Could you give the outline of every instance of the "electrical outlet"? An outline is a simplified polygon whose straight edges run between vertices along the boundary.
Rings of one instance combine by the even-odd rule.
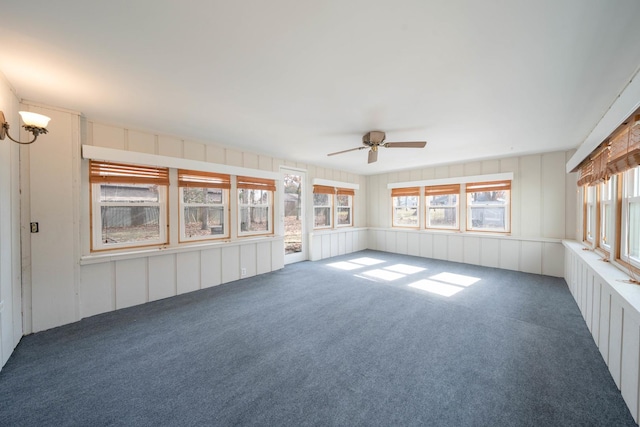
[[[30,229],[31,233],[38,233],[39,231],[39,223],[37,222],[31,222],[30,225]]]
[[[245,277],[247,275],[247,271],[246,268],[241,268],[241,277]]]

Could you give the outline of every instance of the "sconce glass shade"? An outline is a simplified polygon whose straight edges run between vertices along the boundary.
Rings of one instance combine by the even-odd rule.
[[[18,111],[26,127],[27,126],[31,126],[39,128],[46,128],[50,120],[50,118],[46,116],[39,114],[31,112],[23,111]]]

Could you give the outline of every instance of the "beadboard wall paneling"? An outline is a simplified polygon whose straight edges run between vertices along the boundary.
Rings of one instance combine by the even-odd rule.
[[[624,282],[628,277],[620,270],[608,263],[603,262],[598,255],[590,251],[583,251],[583,245],[573,241],[564,241],[565,260],[564,265],[564,276],[570,290],[599,349],[616,385],[620,390],[623,398],[636,422],[639,418],[640,354],[640,286]]]

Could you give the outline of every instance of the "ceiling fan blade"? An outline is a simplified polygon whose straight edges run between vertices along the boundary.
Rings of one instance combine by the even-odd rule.
[[[369,152],[368,157],[368,162],[369,164],[377,161],[378,153],[378,151],[376,150],[371,149]]]
[[[421,148],[425,147],[427,142],[425,141],[413,141],[409,142],[392,142],[384,143],[385,148]]]
[[[341,151],[328,154],[327,155],[327,156],[331,156],[348,152],[352,151],[361,150],[368,147],[364,147],[359,147],[351,149]]]

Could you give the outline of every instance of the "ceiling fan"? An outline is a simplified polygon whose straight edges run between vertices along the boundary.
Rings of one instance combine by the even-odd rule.
[[[331,156],[348,152],[369,148],[368,163],[372,163],[377,161],[378,151],[378,147],[393,148],[422,148],[426,146],[426,141],[391,142],[384,142],[386,137],[385,132],[381,131],[371,131],[363,135],[362,142],[363,146],[355,148],[327,154]]]

